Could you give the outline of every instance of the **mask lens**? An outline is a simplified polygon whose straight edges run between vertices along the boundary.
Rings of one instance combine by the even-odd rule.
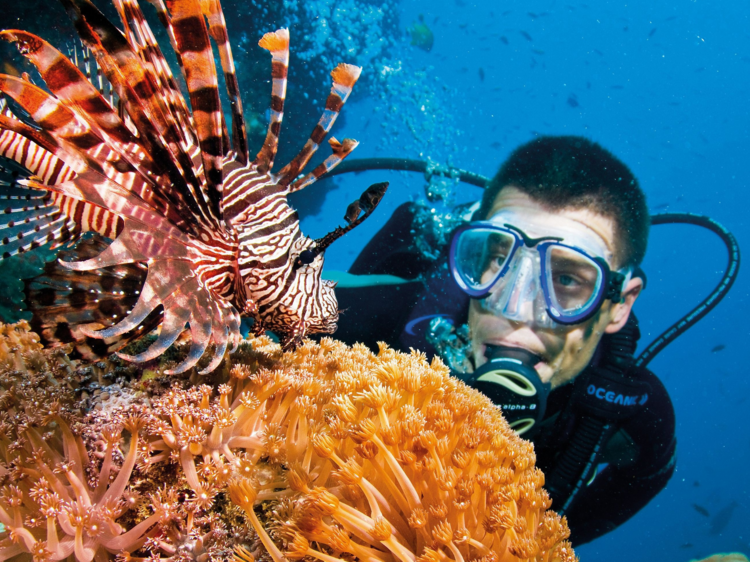
[[[590,307],[598,303],[604,276],[601,266],[595,261],[578,250],[555,244],[546,248],[545,273],[548,295],[553,314],[565,317],[578,316],[587,312]]]
[[[515,237],[510,233],[487,228],[475,228],[464,231],[460,234],[456,244],[454,257],[456,272],[467,287],[474,291],[487,290],[507,269],[507,264],[515,243]]]

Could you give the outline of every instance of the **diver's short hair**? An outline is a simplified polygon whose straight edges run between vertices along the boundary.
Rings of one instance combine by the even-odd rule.
[[[502,165],[485,191],[479,212],[481,218],[485,220],[496,198],[503,188],[509,186],[515,187],[539,203],[553,211],[568,208],[585,208],[614,219],[616,240],[615,257],[619,267],[639,265],[645,256],[650,223],[650,218],[645,197],[636,178],[627,166],[599,144],[578,136],[542,136],[517,148]]]

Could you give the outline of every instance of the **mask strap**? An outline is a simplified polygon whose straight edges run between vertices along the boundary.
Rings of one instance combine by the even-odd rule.
[[[623,297],[622,293],[623,289],[630,280],[632,273],[632,268],[628,268],[624,273],[617,271],[610,272],[608,287],[605,295],[605,299],[609,299],[612,303],[617,304],[623,301]]]

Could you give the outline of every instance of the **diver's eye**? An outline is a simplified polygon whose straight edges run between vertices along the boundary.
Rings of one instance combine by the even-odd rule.
[[[574,286],[577,282],[572,276],[563,274],[558,277],[557,282],[557,283],[565,287],[570,287]]]

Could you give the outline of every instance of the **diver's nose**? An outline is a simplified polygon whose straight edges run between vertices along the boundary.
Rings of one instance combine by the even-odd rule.
[[[534,310],[537,291],[538,276],[535,275],[534,260],[529,256],[523,256],[519,263],[514,276],[506,287],[506,294],[502,308],[502,314],[508,319],[524,323],[533,322],[535,318]]]

